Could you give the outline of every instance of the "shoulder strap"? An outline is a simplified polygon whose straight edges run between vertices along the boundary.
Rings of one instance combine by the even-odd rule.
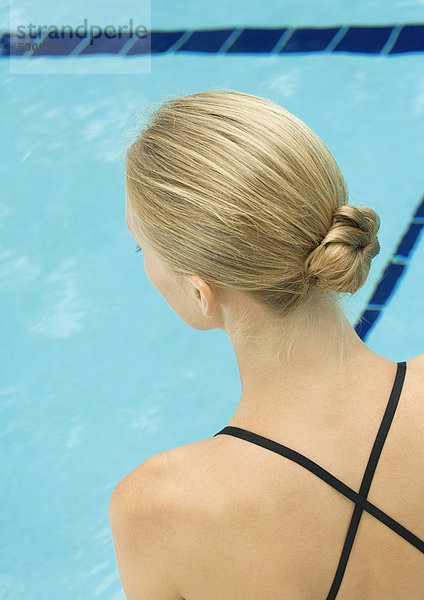
[[[360,488],[359,497],[366,499],[369,491],[376,468],[391,424],[396,410],[405,378],[406,368],[406,361],[397,362],[397,370],[395,380],[387,406],[370,455]],[[363,508],[359,506],[355,502],[355,506],[332,586],[328,595],[327,600],[333,600],[337,595],[346,567],[357,531],[362,514]],[[408,530],[408,535],[403,537],[412,543],[412,535]],[[424,553],[424,542],[420,541],[420,550]]]
[[[420,539],[366,499],[368,494],[380,455],[397,407],[406,372],[406,361],[398,362],[395,380],[390,397],[365,470],[359,493],[355,491],[316,463],[296,451],[263,436],[241,428],[232,426],[225,427],[212,437],[221,434],[228,434],[250,442],[275,452],[301,465],[319,477],[355,503],[355,507],[350,524],[333,584],[326,600],[331,600],[335,598],[343,576],[363,510],[365,510],[383,523],[424,553],[424,541]]]

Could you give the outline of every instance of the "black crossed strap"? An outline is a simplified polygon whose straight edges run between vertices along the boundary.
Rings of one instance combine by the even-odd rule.
[[[358,493],[313,461],[293,450],[268,438],[241,428],[232,426],[226,426],[212,437],[221,434],[228,434],[253,443],[277,453],[303,466],[355,503],[355,506],[335,576],[330,590],[326,600],[335,600],[343,577],[363,511],[365,510],[397,533],[417,548],[424,553],[424,542],[388,515],[366,499],[368,494],[378,461],[397,407],[406,372],[406,361],[396,363],[398,364],[395,380],[385,413],[376,437],[360,488]]]

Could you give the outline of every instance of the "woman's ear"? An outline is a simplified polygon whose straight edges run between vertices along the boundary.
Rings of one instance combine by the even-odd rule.
[[[207,317],[212,315],[215,307],[216,301],[216,292],[211,286],[198,276],[189,276],[188,280],[191,286],[196,299],[199,301],[202,312]]]

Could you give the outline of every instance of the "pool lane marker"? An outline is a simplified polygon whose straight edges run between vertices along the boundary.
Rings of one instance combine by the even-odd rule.
[[[85,36],[76,38],[73,31],[59,31],[60,39],[47,38],[47,33],[42,36],[45,41],[58,42],[59,49],[55,51],[46,47],[23,53],[19,48],[19,42],[34,44],[41,41],[37,38],[19,37],[16,31],[0,33],[0,57],[77,56],[88,54],[111,54],[128,57],[144,54],[174,53],[231,54],[265,54],[274,55],[314,53],[332,54],[343,53],[357,53],[371,55],[395,56],[406,53],[424,52],[424,24],[395,24],[393,25],[345,25],[329,27],[224,27],[215,29],[164,31],[165,30],[147,31],[146,38],[138,38],[133,31],[111,37],[110,32],[104,31],[97,37],[91,39],[88,30]]]
[[[375,325],[381,316],[383,310],[396,290],[405,274],[413,252],[418,243],[424,224],[424,196],[410,222],[408,228],[399,243],[395,251],[381,277],[364,311],[355,326],[355,331],[362,340],[365,341],[374,325]]]

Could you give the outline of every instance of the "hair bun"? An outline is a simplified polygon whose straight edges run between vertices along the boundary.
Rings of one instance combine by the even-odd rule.
[[[379,215],[371,208],[360,206],[340,205],[334,212],[331,226],[327,234],[317,248],[310,253],[305,262],[305,279],[308,285],[333,291],[354,293],[366,282],[372,259],[380,252],[380,246],[377,235],[380,225]]]

